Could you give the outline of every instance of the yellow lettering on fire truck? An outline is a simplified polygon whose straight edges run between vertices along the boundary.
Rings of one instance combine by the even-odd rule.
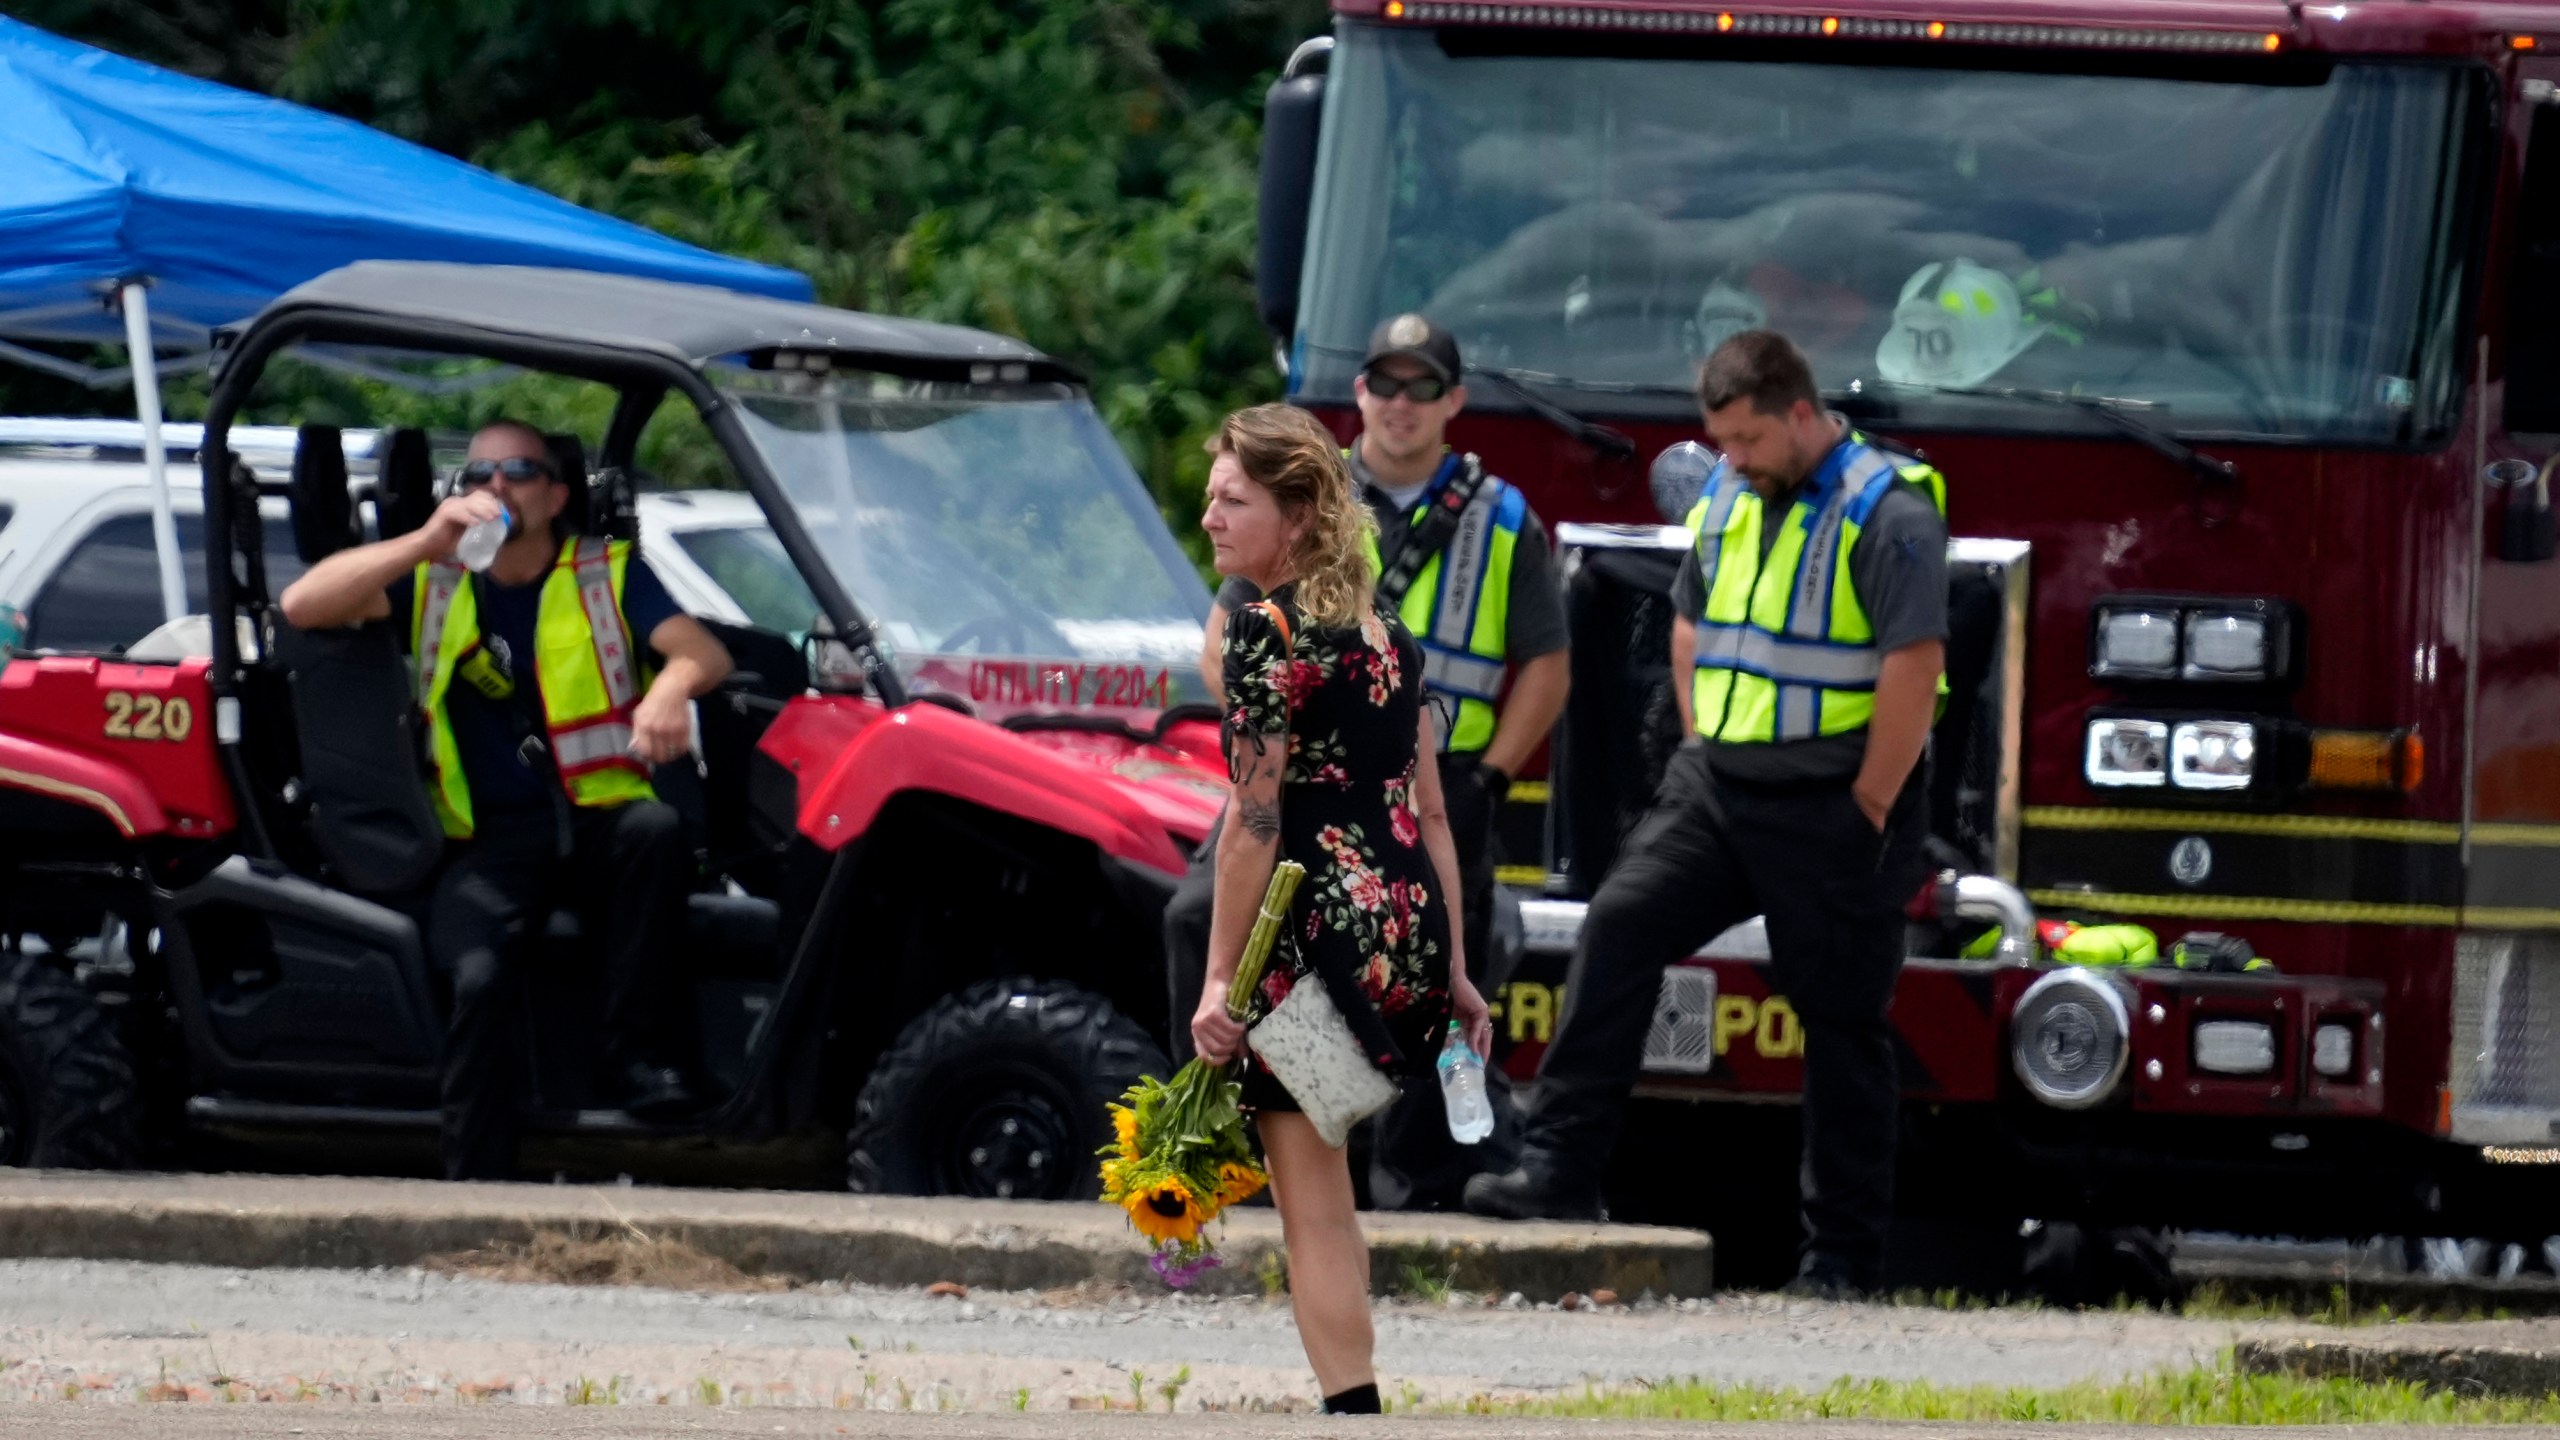
[[[1561,1007],[1563,986],[1552,987],[1535,982],[1515,981],[1503,987],[1490,1007],[1495,1018],[1507,1018],[1509,1039],[1514,1043],[1530,1038],[1542,1044],[1550,1040],[1556,1014]]]
[[[1717,999],[1712,1035],[1715,1054],[1724,1055],[1735,1039],[1748,1036],[1755,1054],[1764,1059],[1798,1058],[1803,1052],[1802,1025],[1786,998],[1773,996],[1764,1001],[1741,995],[1723,995]]]

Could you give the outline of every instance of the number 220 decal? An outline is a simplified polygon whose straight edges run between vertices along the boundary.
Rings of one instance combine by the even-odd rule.
[[[103,698],[107,714],[103,733],[110,738],[148,741],[161,740],[176,742],[184,741],[191,732],[194,718],[191,704],[185,699],[110,690]]]

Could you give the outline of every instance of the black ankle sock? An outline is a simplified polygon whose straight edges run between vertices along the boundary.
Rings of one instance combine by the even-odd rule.
[[[1379,1391],[1375,1382],[1347,1389],[1324,1398],[1322,1411],[1329,1414],[1383,1414]]]

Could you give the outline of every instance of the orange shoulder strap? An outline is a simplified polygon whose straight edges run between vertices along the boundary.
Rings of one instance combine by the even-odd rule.
[[[1255,608],[1265,612],[1282,636],[1284,646],[1284,650],[1294,650],[1294,643],[1292,629],[1283,611],[1276,603],[1266,599],[1255,603]]]

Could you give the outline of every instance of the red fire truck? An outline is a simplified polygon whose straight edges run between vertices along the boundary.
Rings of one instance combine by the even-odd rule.
[[[1545,791],[1544,835],[1513,833],[1530,955],[1500,996],[1513,1073],[1531,1074],[1586,898],[1670,747],[1660,590],[1680,552],[1677,444],[1700,438],[1689,382],[1716,342],[1756,325],[1794,336],[1842,412],[1942,468],[1955,543],[1950,702],[1936,742],[1935,821],[1951,869],[1976,872],[1964,909],[2006,915],[2005,956],[1911,961],[1895,1002],[1908,1100],[1902,1203],[1911,1216],[2011,1232],[2025,1219],[2295,1233],[2544,1236],[2560,1222],[2560,584],[2548,490],[2560,431],[2560,73],[2560,5],[2016,0],[1731,8],[1664,0],[1335,0],[1333,33],[1304,45],[1268,98],[1260,296],[1294,397],[1352,434],[1351,384],[1370,325],[1418,309],[1457,334],[1473,374],[1453,439],[1520,486],[1559,534],[1576,631],[1575,694]],[[1621,1149],[1615,1211],[1734,1227],[1789,1226],[1801,1032],[1738,931],[1670,974],[1647,1053],[1646,1122]],[[2275,967],[2247,972],[2051,964],[2016,901],[2041,915],[2234,937]],[[1965,933],[1919,925],[1915,956],[1951,955]]]

